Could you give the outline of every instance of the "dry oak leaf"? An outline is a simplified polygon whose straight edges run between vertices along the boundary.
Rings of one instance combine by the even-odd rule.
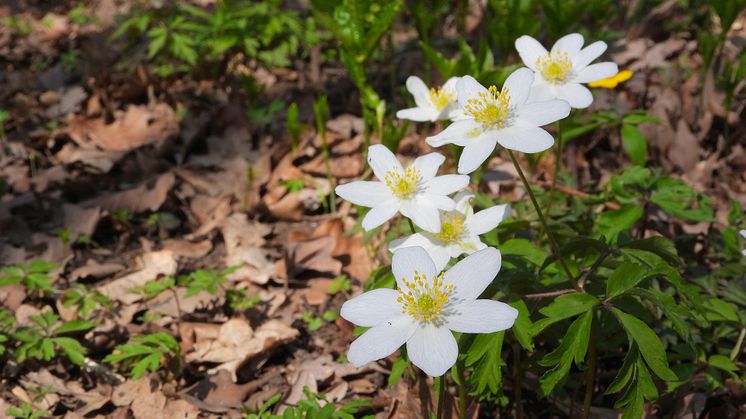
[[[220,227],[225,242],[226,252],[225,265],[230,267],[240,265],[239,269],[229,275],[228,280],[235,281],[246,279],[257,284],[266,284],[275,272],[275,263],[268,259],[268,251],[259,247],[265,244],[264,236],[268,235],[271,231],[269,227],[261,223],[248,221],[246,214],[235,213],[223,221]]]
[[[291,275],[300,273],[306,270],[321,272],[327,272],[338,276],[341,272],[342,266],[342,262],[332,257],[332,252],[335,248],[336,242],[335,238],[331,236],[325,236],[304,240],[300,240],[291,234],[288,238],[288,260],[290,264],[288,268]]]
[[[300,334],[297,330],[277,320],[269,320],[254,331],[245,319],[232,319],[222,324],[216,340],[199,342],[194,344],[194,351],[185,356],[186,362],[211,362],[222,363],[211,371],[226,370],[231,372],[233,381],[237,382],[236,371],[241,365],[255,356],[292,340]]]
[[[80,204],[85,207],[93,207],[97,206],[109,211],[113,211],[125,209],[132,213],[140,213],[146,211],[156,211],[162,206],[175,182],[175,178],[174,174],[169,172],[161,175],[154,182],[145,182],[134,188],[121,191],[91,199]]]
[[[84,148],[91,148],[98,147],[105,150],[125,151],[153,143],[160,143],[172,135],[178,133],[179,128],[178,119],[172,108],[163,102],[145,105],[130,105],[125,112],[120,112],[115,115],[115,121],[109,124],[102,118],[91,119],[81,115],[73,116],[68,119],[67,133],[77,144]]]
[[[118,300],[125,304],[131,304],[142,299],[142,296],[132,292],[132,288],[142,286],[149,281],[155,279],[161,275],[175,275],[178,265],[172,252],[167,250],[162,250],[144,254],[136,260],[140,270],[117,279],[98,287],[99,291],[110,298]]]

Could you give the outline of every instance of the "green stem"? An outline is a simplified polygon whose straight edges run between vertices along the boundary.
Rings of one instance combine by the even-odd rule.
[[[413,223],[411,219],[409,218],[407,218],[408,223],[411,230],[414,235],[417,232]]]
[[[530,197],[532,203],[536,211],[543,228],[546,232],[555,257],[564,271],[573,288],[580,292],[584,292],[577,282],[574,278],[567,264],[561,254],[560,249],[553,234],[549,228],[546,220],[527,179],[519,163],[510,149],[507,149],[510,157]]]
[[[446,384],[446,376],[445,374],[439,378],[439,383],[438,400],[436,414],[436,419],[442,419],[443,417],[445,404]]]
[[[466,376],[465,378],[464,370],[465,366],[463,361],[458,361],[459,364],[458,369],[458,373],[459,377],[458,382],[459,404],[459,419],[466,419],[468,413],[466,412],[468,404],[466,387],[465,382]]]
[[[596,346],[594,338],[594,331],[592,326],[591,328],[589,339],[589,346],[587,356],[587,365],[586,386],[583,409],[583,419],[588,419],[590,416],[590,409],[592,402],[595,379],[596,367]]]
[[[740,331],[737,341],[731,352],[729,357],[731,361],[735,361],[737,358],[741,350],[742,345],[746,336],[746,327],[742,327]]]
[[[514,389],[515,411],[515,419],[523,419],[524,415],[522,403],[522,373],[520,361],[520,347],[517,341],[513,343],[514,361]]]

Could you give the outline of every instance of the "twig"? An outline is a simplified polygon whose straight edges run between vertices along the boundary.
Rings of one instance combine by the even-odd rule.
[[[577,289],[563,289],[559,290],[541,293],[529,294],[525,295],[526,298],[531,299],[538,299],[554,297],[566,294],[577,292]]]

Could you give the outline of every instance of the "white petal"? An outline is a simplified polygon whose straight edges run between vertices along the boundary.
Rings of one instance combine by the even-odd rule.
[[[461,77],[450,77],[443,85],[441,89],[447,92],[451,92],[456,93],[456,86]]]
[[[395,171],[399,173],[403,172],[403,167],[394,154],[385,146],[381,144],[378,144],[368,147],[368,163],[371,167],[376,177],[381,181],[385,181],[386,175],[389,171]]]
[[[347,357],[352,365],[359,367],[368,363],[388,356],[395,351],[409,339],[417,329],[417,325],[410,316],[400,315],[390,319],[368,330],[351,344]]]
[[[488,90],[472,77],[470,76],[465,76],[460,78],[456,86],[458,103],[461,108],[465,108],[465,107],[470,99],[478,99],[481,94],[488,94]]]
[[[446,195],[456,192],[466,187],[469,182],[469,177],[465,175],[448,174],[430,179],[425,186],[425,191],[427,194]]]
[[[342,198],[354,204],[369,207],[373,207],[394,199],[389,189],[383,182],[371,181],[358,181],[340,185],[335,188],[336,194]]]
[[[557,87],[557,98],[567,101],[572,108],[582,109],[590,106],[593,100],[592,94],[588,88],[583,85],[576,83],[568,83]]]
[[[394,252],[400,249],[408,247],[412,247],[416,246],[421,247],[426,250],[429,255],[429,248],[437,246],[434,240],[429,237],[431,236],[421,233],[416,233],[405,237],[397,239],[391,241],[389,245],[389,251]]]
[[[529,125],[538,126],[546,125],[567,117],[572,109],[567,102],[563,100],[548,100],[546,101],[528,103],[519,108],[517,112],[517,117],[525,123]]]
[[[427,250],[433,261],[438,272],[442,271],[447,265],[450,261],[451,257],[451,253],[448,247],[440,245],[441,246],[435,246],[428,249]]]
[[[509,89],[510,103],[511,106],[521,106],[527,101],[534,79],[534,72],[528,68],[523,67],[516,70],[507,77],[503,89]]]
[[[462,191],[457,194],[453,199],[456,204],[456,211],[462,214],[467,214],[469,208],[471,208],[470,201],[474,198],[474,194],[468,191]]]
[[[741,232],[739,232],[741,236],[745,239],[746,239],[746,229],[742,230],[739,231]]]
[[[527,103],[530,103],[556,99],[556,88],[554,84],[549,83],[544,79],[540,76],[536,76],[534,80],[531,89]]]
[[[498,224],[510,214],[510,205],[506,204],[494,206],[475,213],[475,214],[465,221],[470,233],[474,235],[480,235],[488,232],[497,227]]]
[[[442,131],[434,136],[427,137],[425,142],[434,147],[439,147],[445,144],[455,144],[461,146],[465,146],[476,135],[482,134],[481,125],[471,118],[455,121]]]
[[[374,229],[393,217],[400,209],[400,205],[398,201],[394,200],[389,200],[391,201],[383,202],[372,208],[365,216],[362,222],[362,227],[367,231]]]
[[[460,241],[459,246],[459,254],[451,256],[456,257],[461,254],[472,254],[476,252],[484,249],[489,247],[481,241],[478,236],[474,235],[474,236],[464,238]]]
[[[535,39],[527,35],[523,35],[515,41],[515,47],[519,54],[524,64],[525,65],[535,71],[536,69],[536,64],[538,59],[547,55],[548,51]]]
[[[412,220],[415,225],[429,232],[436,233],[440,232],[440,221],[438,208],[434,204],[423,199],[419,200],[402,203],[401,213]]]
[[[553,137],[546,131],[538,127],[526,126],[520,126],[516,125],[503,129],[498,132],[498,143],[505,148],[526,153],[535,153],[543,151],[551,147],[554,143]]]
[[[445,157],[438,153],[429,153],[429,154],[416,158],[412,164],[412,166],[418,169],[421,176],[421,181],[425,182],[435,177],[439,167],[445,161]]]
[[[452,198],[444,195],[437,195],[426,193],[417,198],[417,202],[421,201],[425,203],[424,205],[431,205],[440,210],[447,211],[451,211],[455,209],[455,203]],[[451,174],[446,176],[452,176]]]
[[[444,276],[444,284],[454,284],[454,293],[451,301],[458,302],[474,300],[482,293],[495,277],[501,266],[501,254],[497,249],[489,247],[469,255],[460,261],[446,272]]]
[[[438,119],[440,113],[437,109],[428,107],[418,107],[414,108],[410,108],[397,111],[396,118],[410,120],[418,122],[434,121]]]
[[[552,53],[563,52],[567,53],[570,59],[579,53],[584,43],[584,40],[582,35],[578,33],[573,33],[564,36],[555,42],[551,50]]]
[[[401,314],[401,306],[396,300],[398,293],[392,289],[381,288],[366,292],[345,302],[341,308],[340,315],[348,321],[356,325],[366,327],[372,327],[382,323]]]
[[[497,142],[497,137],[495,133],[490,131],[488,135],[481,136],[468,144],[463,150],[458,163],[458,173],[465,174],[469,174],[475,170],[488,159],[494,150]]]
[[[425,250],[421,247],[414,246],[402,248],[394,252],[392,259],[392,272],[396,280],[398,288],[408,292],[409,288],[403,283],[402,279],[413,280],[415,270],[429,279],[433,277],[437,274],[433,261]]]
[[[618,73],[618,67],[616,63],[610,62],[599,63],[590,65],[581,70],[573,80],[573,82],[582,83],[587,83],[611,77]]]
[[[412,94],[415,101],[417,107],[424,108],[432,107],[432,105],[429,94],[429,90],[423,81],[419,77],[415,76],[409,76],[406,81],[406,87],[408,91]]]
[[[587,66],[593,61],[603,54],[607,48],[607,44],[602,41],[597,41],[587,46],[580,51],[576,56],[572,58],[573,63],[573,67],[576,71],[580,71]]]
[[[427,374],[434,377],[439,377],[446,373],[456,362],[458,355],[458,345],[452,333],[449,329],[442,327],[436,327],[428,323],[417,329],[407,342],[407,353],[412,363],[418,367]]]
[[[508,329],[513,326],[518,314],[516,309],[504,303],[492,300],[482,299],[464,302],[451,308],[447,317],[445,326],[451,330],[463,333],[492,333]]]

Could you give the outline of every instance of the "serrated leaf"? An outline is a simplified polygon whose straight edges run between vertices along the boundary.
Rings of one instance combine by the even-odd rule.
[[[533,324],[530,319],[528,308],[523,300],[518,299],[514,301],[510,302],[510,306],[518,310],[518,315],[512,328],[510,329],[519,343],[526,351],[534,351],[533,337],[532,332]]]
[[[405,370],[410,363],[407,357],[399,356],[392,365],[391,369],[391,373],[388,378],[387,383],[389,387],[390,387],[397,383],[403,374]]]
[[[729,358],[723,355],[716,354],[711,356],[708,361],[709,365],[722,370],[730,373],[734,373],[739,370],[738,366]]]
[[[607,281],[606,298],[609,299],[622,294],[634,287],[643,279],[646,277],[646,269],[637,264],[629,263],[624,263],[613,271]]]
[[[615,242],[620,233],[631,229],[635,224],[643,215],[643,207],[639,205],[627,205],[617,210],[605,211],[598,216],[596,220],[596,226],[600,232],[612,242]]]
[[[634,375],[636,362],[639,357],[639,352],[636,345],[634,343],[625,357],[622,365],[617,375],[606,390],[604,394],[609,395],[621,391],[627,384]]]
[[[547,318],[541,319],[533,324],[532,336],[536,336],[548,326],[559,321],[569,318],[588,311],[601,302],[595,296],[585,293],[571,293],[556,297],[552,303],[538,311]]]
[[[624,328],[639,347],[639,350],[644,360],[657,376],[664,380],[673,381],[678,379],[675,373],[669,368],[665,350],[660,339],[649,326],[639,319],[616,308],[610,308],[617,317]]]
[[[587,350],[590,334],[593,316],[592,312],[588,311],[574,321],[569,328],[559,347],[539,361],[539,364],[545,366],[556,366],[541,377],[540,384],[541,394],[546,395],[550,394],[559,382],[567,376],[574,360],[577,365],[585,356]]]
[[[61,335],[67,333],[88,330],[92,328],[96,327],[96,323],[79,319],[66,322],[56,329],[54,330],[53,335]]]

